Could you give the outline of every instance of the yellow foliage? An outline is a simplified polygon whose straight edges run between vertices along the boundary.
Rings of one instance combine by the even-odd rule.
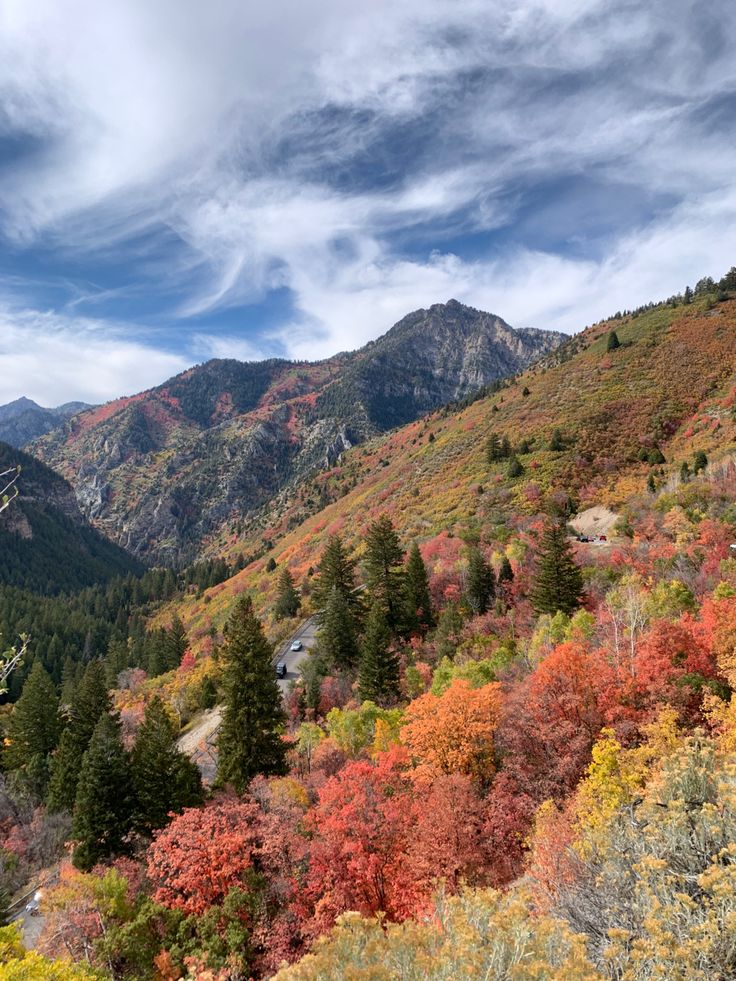
[[[25,951],[18,926],[14,924],[10,926],[0,928],[0,981],[90,981],[101,978],[100,975],[84,967],[64,961],[53,961],[33,951]]]

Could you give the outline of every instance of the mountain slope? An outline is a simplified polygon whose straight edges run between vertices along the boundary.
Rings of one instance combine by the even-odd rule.
[[[0,441],[4,442],[16,447],[24,446],[90,406],[82,402],[72,402],[53,408],[43,408],[27,397],[22,397],[0,407]]]
[[[457,411],[444,410],[344,454],[338,466],[318,477],[309,488],[285,493],[257,518],[244,536],[224,536],[216,545],[224,555],[259,554],[265,539],[274,547],[231,579],[209,590],[203,602],[190,596],[176,607],[196,641],[224,622],[233,597],[247,589],[265,614],[273,603],[278,575],[268,572],[267,558],[289,567],[299,585],[307,582],[330,533],[341,533],[358,552],[368,524],[383,512],[391,515],[405,543],[437,541],[458,556],[464,538],[498,541],[508,537],[507,524],[534,521],[551,498],[571,494],[581,510],[597,503],[621,512],[638,499],[657,504],[647,487],[649,475],[655,476],[658,494],[678,488],[680,465],[702,449],[715,471],[732,458],[736,438],[736,301],[730,300],[710,309],[706,302],[673,309],[663,304],[641,315],[596,325],[570,339],[556,352],[498,392]],[[488,464],[485,443],[493,430],[520,449],[521,475],[509,478],[507,461]],[[606,339],[614,326],[622,347],[608,353]],[[560,430],[563,449],[549,449],[554,430]],[[666,463],[654,465],[644,458],[659,449]],[[308,498],[330,502],[315,514]]]
[[[141,564],[116,545],[103,538],[82,516],[72,488],[63,478],[29,455],[4,443],[0,443],[0,471],[20,464],[22,468],[18,483],[19,495],[0,516],[0,585],[19,587],[40,593],[53,593],[73,590],[109,580],[115,576],[142,571]]]
[[[498,318],[452,302],[410,314],[383,337],[359,351],[318,363],[212,361],[183,373],[155,389],[86,412],[34,443],[32,451],[72,482],[84,513],[109,537],[136,554],[177,564],[197,557],[208,539],[241,522],[282,490],[335,463],[346,449],[456,398],[464,397],[545,355],[560,343],[562,335],[538,331],[514,331]]]

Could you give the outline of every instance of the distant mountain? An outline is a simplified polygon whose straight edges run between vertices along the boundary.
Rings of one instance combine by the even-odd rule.
[[[25,397],[21,397],[0,407],[0,440],[16,447],[21,447],[49,431],[79,412],[91,407],[88,403],[80,402],[69,402],[55,408],[43,408],[32,400]]]
[[[18,481],[19,495],[0,515],[0,586],[15,586],[39,593],[54,593],[74,590],[109,580],[115,576],[143,572],[141,563],[95,530],[81,513],[72,488],[64,479],[35,458],[5,443],[0,442],[0,472],[20,464],[22,470]]]
[[[410,314],[380,339],[355,352],[317,363],[274,360],[252,363],[218,359],[188,370],[155,389],[84,412],[33,443],[32,451],[73,483],[82,510],[105,534],[139,556],[177,564],[198,557],[209,537],[237,525],[287,487],[334,463],[347,448],[456,399],[464,398],[497,380],[521,370],[558,347],[564,335],[530,330],[515,331],[499,318],[452,301]]]

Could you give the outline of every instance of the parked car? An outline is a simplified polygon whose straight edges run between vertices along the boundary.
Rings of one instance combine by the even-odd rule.
[[[294,652],[298,652],[298,651],[302,650],[302,642],[299,640],[295,640],[291,645],[290,650]]]
[[[285,678],[287,675],[287,664],[283,661],[279,661],[276,666],[276,674],[278,678]]]
[[[607,540],[607,536],[603,534],[601,534],[599,539],[601,543],[602,542],[606,542]]]

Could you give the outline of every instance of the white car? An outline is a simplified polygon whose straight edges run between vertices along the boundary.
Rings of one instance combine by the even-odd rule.
[[[302,650],[302,643],[299,639],[292,642],[290,649],[291,651],[296,652]]]

